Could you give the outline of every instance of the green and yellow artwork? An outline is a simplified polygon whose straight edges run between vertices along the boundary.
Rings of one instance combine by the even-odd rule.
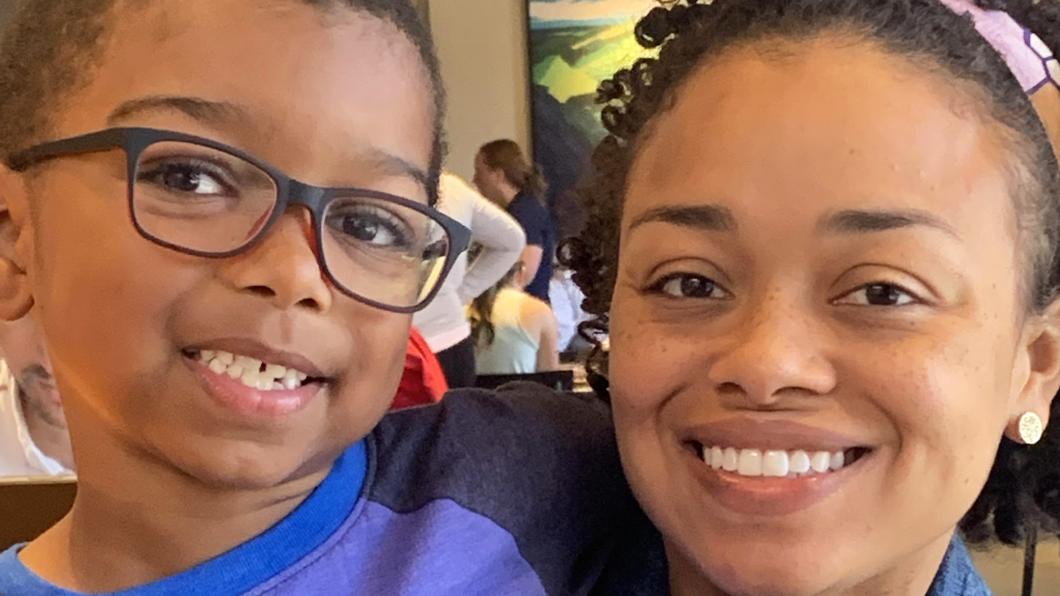
[[[563,234],[572,232],[578,226],[576,209],[570,194],[586,171],[592,149],[606,134],[599,120],[599,108],[594,101],[599,83],[647,53],[635,41],[633,31],[637,21],[660,2],[656,0],[529,0],[529,39],[531,74],[534,153],[551,186],[548,198]]]

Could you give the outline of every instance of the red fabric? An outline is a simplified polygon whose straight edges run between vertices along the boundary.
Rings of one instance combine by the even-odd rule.
[[[448,386],[441,365],[423,338],[416,330],[412,328],[408,343],[404,370],[397,394],[392,405],[394,410],[439,402],[448,390]]]

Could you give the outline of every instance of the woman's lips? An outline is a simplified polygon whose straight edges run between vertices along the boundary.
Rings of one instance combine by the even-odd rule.
[[[722,420],[714,423],[691,426],[681,429],[678,434],[685,442],[697,442],[703,445],[711,446],[732,447],[737,449],[794,450],[837,452],[871,445],[854,437],[823,428],[786,420],[757,420],[745,417]]]
[[[873,452],[869,452],[852,463],[836,471],[798,476],[774,477],[742,475],[738,473],[714,469],[688,449],[682,449],[685,465],[690,469],[691,474],[717,504],[738,514],[768,517],[788,515],[807,509],[823,501],[855,479],[873,462]]]
[[[829,430],[789,421],[762,421],[741,418],[688,428],[682,434],[682,457],[691,474],[717,504],[735,513],[752,516],[777,516],[788,515],[809,508],[826,499],[855,478],[873,462],[874,449],[852,437]]]

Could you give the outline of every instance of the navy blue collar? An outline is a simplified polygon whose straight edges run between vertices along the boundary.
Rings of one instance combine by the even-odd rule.
[[[244,593],[265,582],[296,563],[326,541],[354,512],[365,484],[369,462],[366,441],[362,440],[349,448],[336,462],[331,472],[303,503],[285,518],[264,533],[232,550],[180,574],[147,585],[116,593],[116,596],[147,596],[198,593],[207,585],[213,593],[235,594]],[[18,553],[24,545],[18,545],[0,555],[0,593],[28,593],[52,596],[76,596],[76,593],[60,589],[43,580],[23,565],[18,558]]]
[[[519,191],[512,199],[509,204],[509,207],[518,203],[526,199],[527,195],[523,191]]]

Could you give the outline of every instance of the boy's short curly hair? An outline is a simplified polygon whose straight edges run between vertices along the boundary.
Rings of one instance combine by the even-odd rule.
[[[0,44],[0,97],[4,97],[4,108],[0,113],[0,155],[6,163],[12,154],[45,139],[50,133],[50,113],[80,87],[88,83],[101,54],[104,41],[116,12],[130,0],[21,0],[12,10]],[[443,127],[445,94],[434,46],[428,29],[409,0],[296,0],[323,10],[345,9],[365,12],[393,24],[416,46],[428,76],[435,109],[433,147],[428,187],[431,203],[437,199],[437,185],[445,150]]]
[[[580,190],[589,218],[581,234],[566,243],[564,264],[575,270],[574,278],[586,294],[584,309],[599,318],[587,327],[605,330],[617,273],[620,228],[627,177],[641,141],[655,117],[672,105],[673,95],[701,63],[738,44],[764,39],[803,39],[831,31],[852,34],[953,77],[981,96],[987,114],[1007,128],[1015,142],[1011,143],[1020,174],[1014,195],[1025,249],[1027,302],[1039,310],[1056,298],[1060,268],[1057,256],[1060,239],[1060,171],[1046,132],[1032,105],[1000,56],[977,32],[969,19],[953,13],[937,0],[756,0],[673,0],[653,9],[634,29],[641,46],[660,49],[658,59],[642,59],[600,84],[597,101],[604,105],[602,119],[608,134],[593,153],[591,174]],[[983,491],[960,525],[971,540],[980,541],[993,537],[1017,545],[1031,526],[1056,532],[1060,523],[1060,398],[1052,403],[1052,423],[1040,445],[1022,446],[1003,438],[995,464]],[[1060,51],[1060,2],[1056,0],[976,0],[984,8],[1004,10],[1041,37],[1051,47]]]

